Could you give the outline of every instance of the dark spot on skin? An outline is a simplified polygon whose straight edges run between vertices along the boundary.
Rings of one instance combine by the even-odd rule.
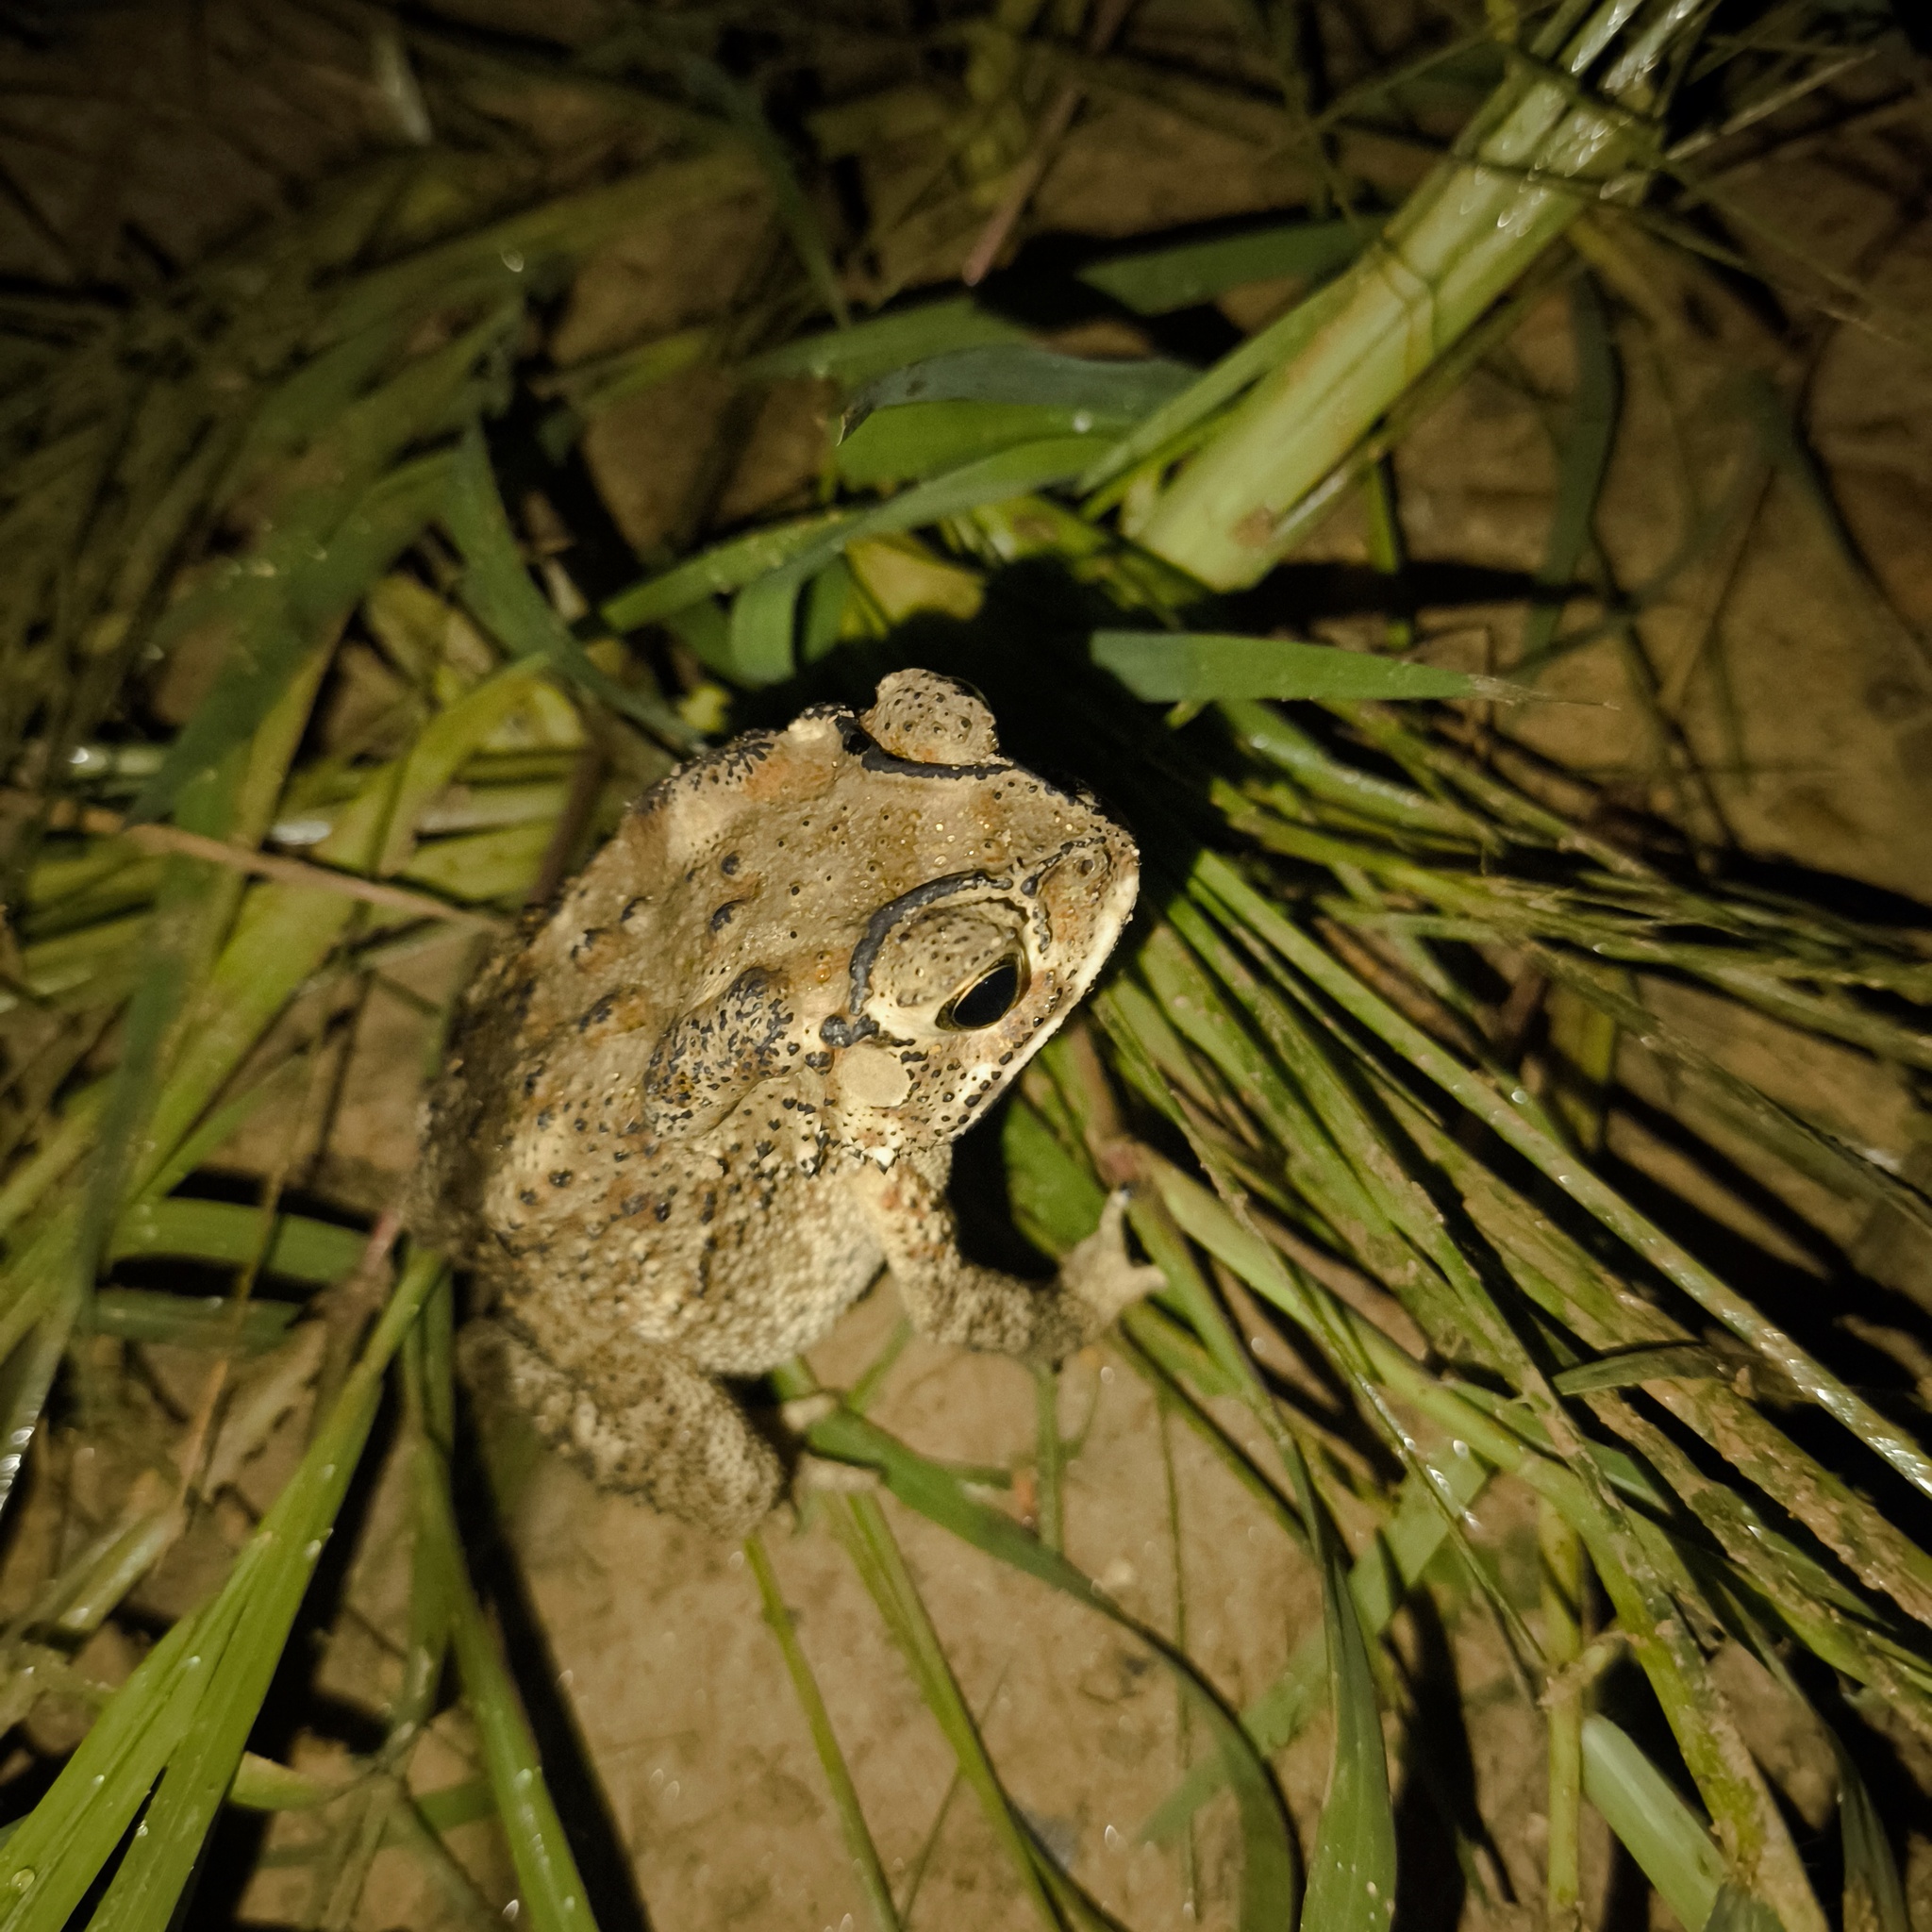
[[[576,1029],[581,1035],[594,1024],[598,1024],[608,1019],[615,1008],[616,997],[615,993],[608,993],[602,997],[578,1019]]]
[[[656,1203],[652,1210],[655,1219],[661,1224],[668,1221],[673,1208],[668,1198]]]
[[[579,1117],[573,1122],[574,1130],[580,1133],[586,1130],[588,1124],[587,1118]]]
[[[539,1130],[546,1129],[551,1125],[554,1118],[553,1110],[546,1108],[538,1113],[535,1124]]]
[[[714,932],[722,930],[729,924],[743,901],[730,901],[723,904],[714,910],[710,917],[709,924],[710,930]]]
[[[720,861],[720,872],[726,876],[735,876],[740,867],[740,855],[734,851],[724,856]]]
[[[620,924],[628,924],[635,914],[645,907],[647,902],[645,895],[639,894],[629,899],[622,908],[619,917]]]
[[[573,962],[576,961],[581,954],[591,947],[604,936],[605,928],[599,927],[591,927],[584,930],[571,948],[570,957]]]
[[[699,1217],[701,1224],[709,1224],[715,1217],[717,1199],[715,1190],[707,1190],[702,1202]]]
[[[548,1178],[553,1187],[560,1189],[569,1185],[574,1177],[573,1171],[566,1169],[553,1172]]]
[[[519,1198],[522,1203],[529,1208],[537,1205],[539,1197],[534,1190],[520,1190]]]
[[[627,1217],[634,1217],[641,1213],[650,1203],[648,1197],[641,1193],[627,1196],[622,1205],[622,1213]]]

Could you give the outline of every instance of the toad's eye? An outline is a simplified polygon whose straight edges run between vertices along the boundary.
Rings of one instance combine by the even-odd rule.
[[[1009,955],[948,1000],[936,1018],[941,1029],[964,1032],[981,1030],[995,1024],[1010,1011],[1024,991],[1026,983],[1024,960]]]

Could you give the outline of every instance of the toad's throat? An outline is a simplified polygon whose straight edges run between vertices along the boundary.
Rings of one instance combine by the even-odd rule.
[[[1010,891],[1012,877],[974,871],[942,875],[914,888],[874,911],[851,957],[848,1004],[845,1011],[828,1016],[820,1026],[820,1038],[826,1046],[842,1049],[880,1031],[875,1021],[862,1011],[869,994],[871,974],[883,945],[896,924],[931,905],[964,892],[983,890]]]

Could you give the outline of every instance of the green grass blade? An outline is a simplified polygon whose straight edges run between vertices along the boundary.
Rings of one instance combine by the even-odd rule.
[[[1348,293],[1346,280],[1337,280],[1313,292],[1270,325],[1238,345],[1179,396],[1157,410],[1082,475],[1078,484],[1083,492],[1094,491],[1134,468],[1175,448],[1274,368],[1300,353],[1340,310]]]
[[[1084,436],[1097,448],[1130,425],[1131,417],[1087,408],[1000,401],[975,402],[907,402],[875,409],[838,444],[832,458],[841,482],[848,488],[874,488],[922,480],[1025,442],[1058,437]]]
[[[900,1923],[888,1882],[822,1693],[797,1638],[796,1629],[760,1537],[754,1535],[746,1540],[744,1550],[759,1591],[764,1618],[780,1648],[838,1813],[846,1846],[870,1907],[875,1932],[900,1932]]]
[[[440,1576],[440,1594],[449,1609],[453,1648],[467,1704],[476,1726],[484,1764],[517,1876],[520,1910],[540,1932],[595,1932],[588,1899],[514,1687],[471,1586],[451,1506],[448,1472],[441,1450],[425,1435],[413,1445],[412,1473],[418,1535],[429,1538]]]
[[[916,1453],[851,1410],[841,1409],[812,1424],[807,1438],[822,1453],[876,1467],[898,1500],[973,1546],[1108,1617],[1147,1645],[1171,1672],[1216,1742],[1223,1779],[1233,1787],[1240,1811],[1243,1852],[1240,1925],[1247,1932],[1281,1923],[1295,1894],[1295,1853],[1271,1777],[1247,1738],[1191,1662],[1164,1640],[1129,1617],[1061,1554],[1034,1537],[1010,1517],[973,1497],[957,1475]]]
[[[1697,1815],[1624,1730],[1604,1717],[1594,1714],[1585,1717],[1582,1733],[1584,1792],[1602,1815],[1688,1932],[1702,1932],[1724,1881],[1724,1860]]]
[[[282,1341],[300,1309],[294,1305],[252,1298],[242,1304],[225,1296],[192,1298],[157,1291],[106,1289],[98,1291],[77,1324],[81,1332],[109,1335],[127,1341],[150,1341],[219,1350],[233,1347],[251,1352],[271,1348]],[[255,1210],[236,1209],[258,1224]]]
[[[240,1204],[177,1198],[133,1203],[118,1220],[108,1245],[109,1258],[155,1255],[174,1256],[241,1268],[259,1260],[262,1272],[322,1286],[341,1279],[358,1264],[366,1238],[362,1233],[296,1215],[278,1215],[273,1239],[265,1253],[261,1248],[261,1218],[259,1209]]]
[[[0,1857],[0,1898],[11,1888],[16,1903],[0,1920],[7,1932],[56,1932],[127,1827],[158,1772],[163,1782],[92,1923],[102,1932],[164,1932],[200,1855],[202,1842],[240,1762],[250,1729],[373,1424],[387,1365],[442,1264],[422,1256],[407,1269],[327,1419],[212,1604],[175,1626],[130,1677]]]
[[[1337,701],[1440,699],[1459,696],[1518,701],[1535,696],[1530,691],[1487,676],[1402,661],[1312,642],[1223,634],[1096,629],[1091,635],[1091,660],[1119,678],[1136,697],[1160,703],[1288,699]]]
[[[373,851],[377,854],[371,870],[385,876],[403,870],[413,854],[421,816],[452,782],[462,766],[510,715],[528,706],[549,660],[541,654],[508,664],[436,713],[425,724],[408,753],[392,770],[369,775],[359,795],[339,814],[329,837],[315,849],[318,858],[354,864]]]
[[[1584,275],[1571,285],[1571,308],[1577,365],[1576,385],[1559,463],[1556,508],[1536,579],[1545,596],[1528,611],[1518,657],[1530,659],[1546,650],[1555,637],[1563,611],[1559,592],[1574,582],[1592,538],[1594,521],[1616,430],[1620,395],[1619,371],[1603,302],[1593,280]]]
[[[911,363],[957,350],[1026,341],[1025,329],[981,308],[972,297],[961,296],[925,302],[856,324],[850,328],[808,335],[764,352],[742,364],[741,373],[749,379],[771,381],[806,376],[835,380],[850,388]]]
[[[734,592],[819,543],[828,531],[852,518],[851,511],[833,510],[745,533],[714,545],[677,565],[614,595],[601,607],[600,615],[616,631],[631,630],[666,619],[710,596]]]
[[[1393,1915],[1396,1881],[1395,1835],[1379,1708],[1362,1630],[1335,1540],[1304,1458],[1297,1450],[1291,1466],[1304,1521],[1312,1526],[1322,1582],[1324,1626],[1336,1733],[1329,1782],[1309,1862],[1303,1919],[1322,1932],[1382,1932]]]
[[[777,570],[745,586],[732,608],[728,674],[755,686],[781,681],[792,669],[792,632],[798,593],[806,582],[853,543],[866,538],[900,533],[1065,480],[1076,474],[1088,459],[1089,442],[1081,437],[1055,437],[1020,444],[913,487],[840,525]]]
[[[694,748],[699,736],[660,699],[620,684],[593,663],[586,649],[540,591],[525,567],[498,491],[480,428],[472,425],[450,460],[449,486],[441,514],[467,566],[458,590],[464,606],[516,658],[541,653],[564,676],[622,716],[633,719],[670,744]]]
[[[1328,957],[1218,857],[1202,857],[1195,873],[1202,885],[1325,993],[1493,1130],[1593,1216],[1803,1390],[1811,1399],[1924,1492],[1932,1495],[1932,1461],[1916,1442],[1638,1211],[1503,1097]]]
[[[900,368],[863,385],[853,397],[847,414],[857,425],[884,408],[950,401],[1022,406],[1089,414],[1095,420],[1129,425],[1174,398],[1193,379],[1193,372],[1181,363],[1160,358],[1098,360],[1022,343],[960,349]]]
[[[1005,1792],[935,1630],[879,1506],[872,1497],[827,1497],[825,1504],[831,1526],[874,1602],[910,1670],[916,1686],[958,1759],[961,1776],[978,1798],[988,1823],[1039,1923],[1048,1932],[1062,1932],[1062,1922],[1041,1876],[1035,1848]]]
[[[1376,223],[1335,219],[1289,221],[1237,234],[1108,258],[1077,271],[1076,278],[1141,315],[1155,316],[1207,303],[1235,288],[1258,281],[1291,276],[1320,280],[1347,265],[1373,237]]]

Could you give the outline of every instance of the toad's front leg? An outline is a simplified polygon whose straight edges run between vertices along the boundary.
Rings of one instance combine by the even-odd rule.
[[[1054,1283],[1037,1284],[969,1262],[958,1251],[956,1220],[944,1191],[948,1155],[900,1159],[883,1173],[869,1163],[852,1178],[915,1328],[936,1340],[986,1351],[1057,1363],[1100,1334],[1127,1307],[1164,1283],[1159,1270],[1130,1259],[1124,1232],[1124,1192],[1110,1198],[1098,1229],[1068,1254]]]

